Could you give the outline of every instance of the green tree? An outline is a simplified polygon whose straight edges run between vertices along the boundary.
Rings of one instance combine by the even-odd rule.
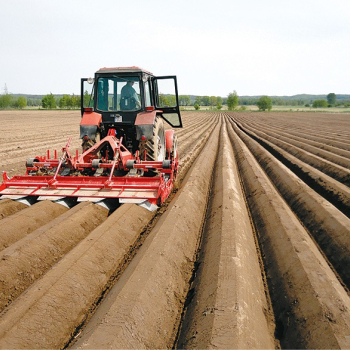
[[[188,106],[190,103],[190,97],[186,95],[179,95],[179,102],[180,106]]]
[[[67,99],[66,104],[67,104],[67,108],[71,109],[73,104],[72,101],[72,100],[71,96],[67,95]]]
[[[217,109],[220,110],[222,109],[222,104],[218,102],[216,106]]]
[[[201,100],[203,105],[205,106],[209,106],[210,104],[210,97],[208,96],[202,96]]]
[[[77,98],[74,94],[74,92],[71,97],[71,108],[75,108],[77,103]]]
[[[87,90],[84,92],[83,101],[83,107],[93,107],[93,96],[90,96],[89,92]]]
[[[216,100],[217,104],[223,104],[223,100],[222,97],[218,96],[217,97],[217,102]]]
[[[175,95],[168,95],[169,106],[173,107],[176,106],[176,99]]]
[[[217,105],[217,97],[215,96],[210,96],[210,106],[212,107],[216,105]]]
[[[77,95],[79,96],[75,96],[75,103],[74,107],[76,108],[80,108],[81,106],[81,96]]]
[[[5,94],[0,96],[0,108],[4,109],[10,107],[12,99],[12,96],[9,94]]]
[[[42,107],[46,109],[55,109],[56,107],[56,103],[55,98],[52,93],[50,93],[42,98]]]
[[[228,95],[227,100],[228,110],[233,110],[237,107],[238,103],[238,96],[236,91],[234,91]]]
[[[72,104],[71,97],[68,95],[63,95],[59,100],[58,104],[60,108],[70,108],[70,107]]]
[[[335,105],[336,103],[336,97],[335,93],[329,93],[327,96],[327,100],[329,105]]]
[[[163,94],[159,94],[159,103],[160,107],[162,107],[169,106],[169,101],[167,96]]]
[[[59,99],[58,105],[60,109],[66,108],[66,106],[65,95],[60,98]]]
[[[318,100],[314,100],[313,103],[312,107],[315,108],[324,108],[328,106],[328,104],[327,100],[323,99],[316,99]]]
[[[27,100],[27,105],[30,106],[40,106],[41,104],[41,99],[29,98]]]
[[[196,96],[194,103],[195,104],[200,105],[198,106],[202,105],[202,97],[200,96]]]
[[[21,96],[20,96],[17,101],[18,107],[18,108],[22,109],[27,106],[27,101],[25,97]]]
[[[200,109],[200,105],[196,103],[195,105],[194,103],[194,106],[195,110],[199,110]]]
[[[267,109],[269,111],[271,110],[272,106],[272,99],[268,96],[263,96],[258,100],[257,105],[259,109],[260,110],[265,111]]]

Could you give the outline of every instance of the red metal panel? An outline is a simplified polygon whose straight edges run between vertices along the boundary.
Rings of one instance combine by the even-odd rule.
[[[101,73],[126,72],[142,72],[147,73],[151,75],[153,75],[154,74],[142,68],[135,66],[131,66],[129,67],[104,67],[99,69],[96,73]]]
[[[166,130],[165,132],[166,146],[166,150],[167,154],[171,153],[173,146],[174,130]]]
[[[94,112],[85,112],[82,117],[80,125],[97,125],[99,126],[102,120],[102,115],[98,113]]]
[[[135,122],[135,125],[149,125],[149,124],[153,125],[156,117],[156,112],[158,111],[152,111],[148,112],[142,112],[138,114],[137,115]]]

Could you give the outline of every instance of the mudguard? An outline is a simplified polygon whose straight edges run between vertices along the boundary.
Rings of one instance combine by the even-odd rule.
[[[86,136],[90,139],[93,140],[97,139],[96,138],[96,135],[98,126],[96,125],[80,125],[80,137],[81,139]]]
[[[94,112],[84,112],[84,113],[81,120],[80,127],[80,138],[82,138],[86,136],[90,139],[95,140],[98,127],[100,126],[102,119],[102,115],[98,113]]]
[[[157,115],[157,111],[153,110],[155,111],[149,111],[138,113],[135,120],[136,138],[137,140],[141,140],[142,137],[145,137],[146,140],[151,139],[153,136],[153,127]]]
[[[167,154],[171,153],[173,149],[174,135],[174,130],[170,129],[172,130],[166,130],[165,132],[166,150]]]

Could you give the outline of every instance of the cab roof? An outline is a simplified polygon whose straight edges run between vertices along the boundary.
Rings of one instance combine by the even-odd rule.
[[[140,72],[148,74],[153,76],[154,75],[150,72],[146,70],[136,66],[133,66],[129,67],[113,67],[109,68],[105,67],[99,69],[96,73],[138,73]]]

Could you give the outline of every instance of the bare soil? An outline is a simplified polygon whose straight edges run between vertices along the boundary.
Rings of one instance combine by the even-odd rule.
[[[92,203],[82,203],[70,209],[49,201],[42,201],[29,206],[6,199],[0,200],[0,339],[1,349],[74,348],[256,348],[350,348],[350,166],[350,114],[228,112],[183,112],[184,128],[177,130],[180,166],[176,190],[165,204],[155,214],[135,205],[125,204],[112,213]],[[0,111],[0,169],[11,176],[25,173],[25,159],[62,149],[72,136],[71,150],[80,149],[79,130],[80,113],[76,111]]]

